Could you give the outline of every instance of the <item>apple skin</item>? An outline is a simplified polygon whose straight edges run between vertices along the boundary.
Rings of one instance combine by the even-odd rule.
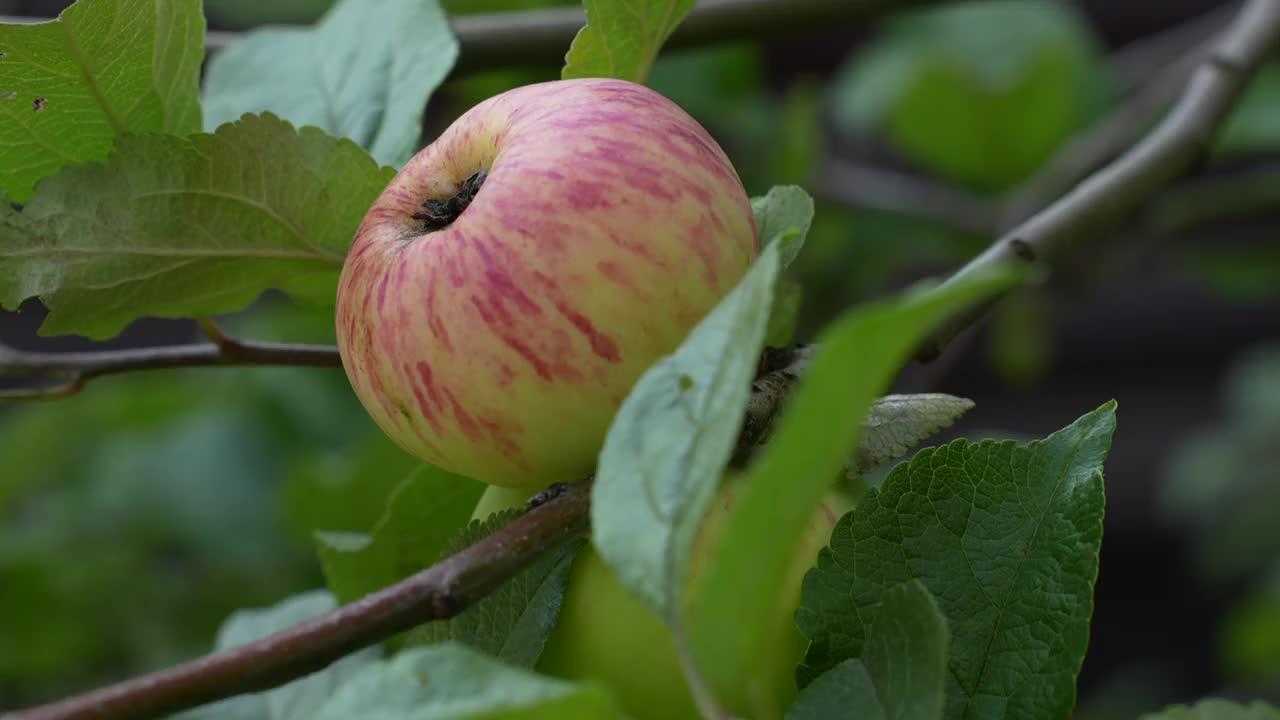
[[[367,212],[345,262],[337,294],[337,338],[344,366],[357,396],[378,425],[400,446],[427,463],[495,485],[533,489],[590,474],[614,413],[643,371],[673,350],[746,272],[758,251],[754,217],[743,185],[723,151],[700,125],[674,103],[642,85],[611,79],[579,79],[543,83],[514,89],[475,105],[405,165]],[[450,225],[430,232],[414,217],[426,199],[447,200],[478,170],[489,173],[468,207]]]
[[[671,636],[658,616],[620,584],[603,559],[589,544],[576,555],[559,616],[536,667],[539,672],[566,679],[596,681],[609,688],[630,716],[640,720],[701,720]],[[796,696],[795,671],[808,646],[794,621],[804,575],[815,564],[819,550],[827,545],[837,520],[855,507],[854,497],[840,488],[829,492],[806,527],[782,586],[787,595],[787,612],[774,620],[773,627],[752,630],[781,640],[764,651],[771,678],[745,678],[737,688],[717,688],[717,698],[734,717],[751,717],[756,692],[769,688],[773,707],[788,707]],[[723,482],[701,526],[691,556],[688,583],[691,588],[704,568],[708,553],[721,536],[740,487],[737,474],[731,474]],[[528,494],[491,486],[480,500],[472,517],[482,519],[499,510],[523,506]],[[696,622],[696,607],[689,621]]]

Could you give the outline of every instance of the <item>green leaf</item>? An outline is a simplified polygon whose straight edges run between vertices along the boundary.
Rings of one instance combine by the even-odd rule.
[[[592,493],[592,538],[594,547],[617,574],[621,582],[665,618],[674,620],[684,586],[690,549],[734,447],[758,363],[778,265],[777,245],[767,246],[748,273],[719,305],[698,324],[674,354],[657,362],[637,382],[619,410],[605,440]]]
[[[349,720],[354,717],[369,720],[603,720],[622,717],[611,696],[598,686],[573,684],[513,668],[462,645],[447,643],[407,650],[386,661],[368,667],[340,688],[331,700],[314,716],[314,720]]]
[[[318,533],[317,542],[327,585],[341,603],[346,604],[390,585],[432,564],[439,559],[448,542],[466,523],[484,488],[479,482],[429,466],[423,465],[405,480],[390,497],[383,517],[368,535],[348,533]]]
[[[588,24],[576,34],[567,55],[561,78],[610,77],[641,83],[645,82],[663,44],[693,6],[695,0],[635,0],[631,2],[615,2],[611,0],[584,0]]]
[[[785,269],[798,257],[812,222],[814,214],[814,200],[799,186],[774,186],[765,196],[752,198],[751,202],[761,248],[777,243],[779,250],[781,267]],[[782,347],[790,342],[795,330],[803,296],[803,287],[798,283],[780,275],[774,287],[774,297],[767,326],[765,344],[770,347]]]
[[[774,291],[775,296],[771,307],[764,344],[768,347],[778,348],[787,346],[793,342],[804,298],[803,285],[795,279],[785,276],[780,276]]]
[[[941,447],[922,450],[909,462],[897,466],[877,489],[867,492],[853,512],[838,522],[829,547],[820,553],[817,568],[806,575],[797,623],[812,643],[799,674],[808,679],[863,651],[867,610],[883,602],[890,587],[917,578],[935,595],[947,619],[952,638],[946,714],[947,718],[1066,717],[1075,705],[1075,679],[1085,655],[1103,521],[1102,465],[1115,427],[1115,402],[1110,402],[1043,440],[1026,443],[958,440]]]
[[[934,598],[919,582],[913,581],[887,590],[879,607],[874,609],[861,659],[848,659],[818,678],[803,691],[787,715],[788,720],[823,720],[834,717],[855,717],[867,720],[936,720],[942,716],[948,652],[948,633],[945,620]]]
[[[314,531],[365,533],[374,528],[385,513],[389,497],[422,463],[395,445],[387,435],[371,424],[365,433],[356,435],[349,444],[336,447],[321,447],[293,458],[285,473],[281,500],[292,524],[309,538]]]
[[[1219,645],[1221,657],[1230,677],[1237,681],[1241,679],[1259,683],[1266,682],[1280,667],[1280,566],[1272,564],[1272,579],[1259,588],[1252,589],[1229,608],[1221,624]]]
[[[858,473],[864,473],[886,462],[898,458],[941,429],[951,426],[957,419],[974,406],[972,400],[939,393],[887,395],[874,402],[865,421],[855,457],[853,470]]]
[[[38,192],[21,214],[0,203],[0,305],[13,308],[29,297],[39,296],[51,312],[41,331],[47,334],[74,332],[96,338],[109,338],[137,317],[210,315],[240,309],[269,288],[279,286],[300,273],[339,268],[359,221],[394,173],[380,167],[354,144],[309,127],[298,131],[272,115],[248,116],[211,134],[198,134],[185,138],[163,135],[132,135],[121,138],[108,163],[69,168],[42,183]]]
[[[310,720],[327,702],[337,689],[363,669],[376,663],[383,653],[375,646],[360,650],[343,658],[324,669],[265,692],[240,696],[203,706],[176,716],[173,720]],[[322,591],[312,591],[288,599],[271,608],[259,610],[242,610],[231,616],[219,631],[215,651],[228,650],[289,628],[334,609],[336,605],[332,595]]]
[[[780,580],[787,572],[803,530],[859,441],[868,410],[927,332],[949,315],[980,302],[1017,281],[1015,275],[999,273],[966,282],[912,291],[895,300],[858,308],[844,315],[820,338],[818,350],[768,445],[749,469],[737,509],[729,519],[723,538],[698,586],[693,602],[698,612],[690,627],[695,658],[712,685],[731,687],[742,677],[763,677],[754,665],[766,661],[764,649],[778,642],[764,633],[744,633],[741,629],[771,627],[770,619],[787,612]],[[777,697],[771,689],[759,687],[758,698]],[[756,708],[759,715],[777,714],[782,708]]]
[[[455,640],[518,667],[533,668],[559,615],[574,557],[585,541],[576,541],[549,553],[453,618],[425,624],[410,632],[406,640],[406,646],[437,644]],[[483,522],[474,520],[449,543],[440,556],[445,557],[467,547],[509,523],[519,512],[508,511],[492,514]]]
[[[1280,530],[1273,510],[1280,501],[1280,487],[1275,473],[1276,438],[1280,436],[1280,345],[1272,343],[1241,354],[1230,370],[1222,400],[1223,412],[1218,421],[1200,431],[1183,436],[1170,454],[1160,500],[1165,517],[1180,527],[1190,539],[1188,553],[1199,578],[1229,588],[1250,575],[1276,566],[1280,550]]]
[[[798,256],[814,217],[814,204],[812,198],[799,186],[775,186],[764,196],[751,199],[761,248],[776,243],[780,248],[780,265],[785,269]]]
[[[351,139],[367,149],[379,163],[399,167],[420,147],[423,110],[430,96],[452,68],[459,49],[444,14],[435,0],[342,0],[315,27],[304,29],[267,28],[253,31],[211,60],[206,86],[205,127],[211,129],[246,112],[271,111],[299,126],[312,125]]]
[[[836,81],[835,118],[849,132],[884,131],[899,151],[941,177],[985,189],[1003,189],[1026,177],[1097,113],[1103,93],[1101,52],[1077,11],[1051,0],[991,0],[922,10],[899,18],[881,38],[853,59]]]
[[[1264,66],[1250,83],[1244,95],[1216,137],[1215,152],[1233,154],[1263,151],[1280,146],[1280,63],[1271,62]]]
[[[786,714],[786,720],[828,720],[832,718],[846,717],[861,720],[886,720],[885,710],[876,696],[875,685],[865,665],[855,658],[844,661],[821,675],[802,691]]]
[[[1254,702],[1248,705],[1220,699],[1205,699],[1190,707],[1183,705],[1171,706],[1157,713],[1144,714],[1140,720],[1280,720],[1280,710],[1271,705],[1261,702]]]
[[[986,343],[989,366],[1009,386],[1029,387],[1042,380],[1049,369],[1053,353],[1053,328],[1052,307],[1042,290],[1034,288],[1025,288],[1010,294],[992,308]]]
[[[162,132],[184,135],[200,130],[199,77],[202,60],[205,23],[199,0],[99,0],[74,3],[53,22],[23,25],[0,25],[0,145],[0,191],[19,203],[29,200],[36,182],[66,166],[104,159],[118,136],[135,132]]]

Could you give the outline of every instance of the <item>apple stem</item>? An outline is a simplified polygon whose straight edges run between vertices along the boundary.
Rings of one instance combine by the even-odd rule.
[[[430,231],[442,229],[453,223],[469,206],[487,177],[488,172],[483,170],[475,173],[466,179],[454,195],[444,200],[428,199],[422,203],[423,210],[410,216],[422,222],[425,230]]]

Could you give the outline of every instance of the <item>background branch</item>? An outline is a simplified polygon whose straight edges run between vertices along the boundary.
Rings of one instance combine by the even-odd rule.
[[[1209,149],[1217,131],[1280,36],[1280,0],[1249,0],[1196,68],[1177,103],[1151,133],[1123,155],[1082,182],[1070,192],[1005,234],[946,281],[955,282],[996,267],[1058,260],[1063,250],[1120,223],[1162,186],[1194,166]],[[954,336],[978,320],[986,308],[955,317],[921,347],[919,357],[923,360],[934,359]]]
[[[0,376],[33,376],[48,378],[53,383],[40,386],[0,389],[0,399],[57,399],[77,392],[89,381],[97,377],[135,371],[187,367],[238,366],[279,366],[342,367],[337,348],[331,346],[245,341],[226,336],[208,321],[202,321],[202,327],[212,342],[177,346],[77,352],[34,352],[20,350],[0,344]]]
[[[700,0],[663,47],[670,48],[700,46],[729,41],[771,38],[807,33],[874,19],[893,12],[937,3],[942,0]],[[460,45],[460,54],[452,74],[457,75],[501,67],[548,66],[561,64],[573,38],[586,21],[581,6],[455,16],[450,21]],[[206,49],[221,49],[241,38],[241,32],[210,31],[206,35]],[[44,22],[50,19],[0,16],[0,23]]]

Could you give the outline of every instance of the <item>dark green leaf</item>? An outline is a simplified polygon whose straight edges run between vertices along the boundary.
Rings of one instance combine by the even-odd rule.
[[[242,308],[263,292],[303,273],[340,268],[357,224],[392,175],[353,144],[308,127],[298,131],[272,115],[248,116],[213,133],[183,138],[164,135],[132,135],[121,138],[108,163],[69,168],[42,183],[38,193],[20,214],[0,204],[0,306],[13,307],[37,295],[52,312],[41,331],[50,334],[74,332],[97,338],[110,337],[134,319],[146,315],[173,317],[214,314]]]
[[[695,0],[635,0],[631,2],[614,2],[610,0],[584,0],[588,24],[576,35],[566,56],[566,63],[562,73],[562,78],[603,77],[619,78],[641,83],[645,82],[663,44],[693,6]]]
[[[779,260],[777,243],[767,246],[745,277],[691,333],[674,354],[657,362],[638,381],[622,405],[606,437],[592,494],[592,537],[594,547],[617,574],[622,583],[647,602],[664,618],[674,618],[683,592],[690,548],[735,444],[763,342]]]
[[[376,663],[382,654],[381,649],[375,645],[349,655],[322,670],[265,692],[239,696],[201,707],[176,716],[174,720],[310,720],[326,704],[337,689],[363,669]],[[287,629],[335,608],[336,604],[329,592],[313,591],[288,599],[273,607],[261,610],[242,610],[230,617],[219,632],[215,650],[227,650]]]
[[[1115,427],[1115,403],[1109,403],[1043,440],[1024,444],[989,441],[973,444],[961,440],[923,451],[893,470],[878,489],[871,490],[836,527],[829,547],[820,553],[817,567],[806,578],[797,622],[812,644],[799,674],[808,680],[843,660],[864,654],[865,614],[885,599],[888,588],[917,578],[938,598],[952,635],[946,718],[1065,717],[1075,704],[1075,678],[1086,650],[1103,517],[1102,465]]]
[[[945,621],[935,600],[919,582],[913,581],[888,590],[881,604],[873,612],[862,658],[845,660],[814,680],[800,695],[788,714],[788,720],[827,720],[846,717],[861,720],[938,720],[942,716],[947,667],[948,634]]]
[[[1216,150],[1225,153],[1237,153],[1273,149],[1280,147],[1280,64],[1272,63],[1265,65],[1251,82],[1244,96],[1217,135]]]
[[[1042,291],[1034,288],[1028,288],[1010,294],[993,308],[987,334],[987,353],[991,368],[1009,385],[1027,387],[1042,379],[1049,368],[1053,350],[1053,321],[1050,304]]]
[[[104,160],[116,139],[125,133],[162,132],[184,135],[200,130],[199,80],[205,25],[200,0],[174,0],[159,3],[148,0],[100,0],[74,3],[55,22],[26,25],[0,25],[0,114],[6,119],[0,125],[0,191],[19,203],[30,199],[35,182],[69,165]]]
[[[1280,565],[1275,565],[1273,560],[1272,578],[1260,588],[1251,591],[1228,611],[1222,624],[1221,635],[1221,649],[1224,662],[1231,677],[1259,683],[1267,681],[1280,667]]]
[[[432,564],[439,559],[448,542],[466,523],[484,488],[479,482],[424,465],[405,480],[389,499],[385,514],[369,535],[354,534],[322,533],[316,537],[327,584],[341,603],[345,604],[390,585]]]
[[[1280,720],[1280,710],[1268,704],[1257,702],[1246,705],[1220,699],[1205,699],[1192,706],[1171,706],[1159,712],[1143,715],[1140,720]]]
[[[438,644],[452,640],[457,641],[518,667],[532,668],[540,656],[546,641],[558,618],[574,557],[585,541],[577,541],[548,553],[516,576],[506,581],[497,589],[450,620],[428,623],[410,632],[406,640],[406,646]],[[491,514],[484,522],[473,521],[446,546],[440,555],[447,556],[476,542],[510,522],[519,514],[513,510]]]
[[[206,128],[212,129],[247,112],[270,111],[299,126],[312,125],[356,141],[384,165],[401,166],[420,146],[423,110],[430,96],[452,67],[459,47],[436,0],[342,0],[313,29],[257,29],[217,55],[210,64],[206,86]]]
[[[857,445],[868,410],[927,332],[952,313],[974,305],[1018,280],[1010,274],[993,274],[960,284],[916,289],[898,299],[852,310],[826,331],[800,385],[788,400],[788,408],[767,446],[748,471],[737,510],[730,517],[721,542],[712,554],[692,600],[699,613],[690,627],[692,644],[700,668],[714,686],[731,686],[741,678],[762,676],[753,664],[764,662],[764,649],[774,640],[763,633],[743,633],[742,628],[769,627],[769,620],[787,612],[782,579],[787,573],[803,530]],[[759,715],[781,712],[782,708],[757,708]],[[759,697],[770,697],[769,689],[760,689]]]
[[[367,667],[339,690],[313,720],[350,720],[355,717],[370,720],[608,720],[622,717],[614,702],[601,687],[593,685],[578,685],[516,669],[462,645],[447,643],[404,651],[393,658]]]
[[[1280,553],[1280,528],[1275,521],[1274,509],[1280,502],[1280,483],[1276,482],[1276,438],[1280,436],[1280,346],[1269,344],[1244,354],[1231,369],[1224,398],[1225,412],[1219,423],[1187,436],[1171,452],[1161,499],[1165,513],[1193,539],[1189,551],[1196,570],[1205,579],[1219,583],[1234,583],[1254,572],[1275,567]]]

